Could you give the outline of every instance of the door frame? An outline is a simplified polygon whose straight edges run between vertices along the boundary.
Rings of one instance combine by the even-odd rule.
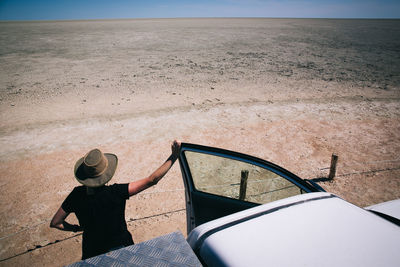
[[[256,206],[261,204],[234,199],[197,190],[194,185],[192,175],[184,152],[189,151],[212,155],[239,161],[255,165],[273,172],[289,181],[307,193],[312,192],[320,192],[322,188],[314,186],[291,172],[271,162],[252,156],[238,152],[228,150],[214,147],[210,147],[196,144],[186,143],[182,143],[179,159],[180,166],[185,187],[186,212],[187,218],[187,227],[188,233],[195,227],[204,222],[203,218],[196,218],[196,208],[198,212],[200,206],[196,203],[194,203],[198,198],[210,204],[212,201],[221,202],[221,205],[225,205],[228,211],[226,212],[234,212]]]

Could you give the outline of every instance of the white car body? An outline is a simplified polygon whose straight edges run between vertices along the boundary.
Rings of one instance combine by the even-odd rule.
[[[380,217],[371,212],[356,206],[329,193],[310,193],[284,199],[252,208],[208,222],[197,227],[190,233],[187,240],[202,262],[209,266],[400,266],[400,227],[395,224]]]
[[[396,199],[398,200],[394,200],[385,202],[370,206],[365,208],[366,209],[382,213],[398,219],[400,220],[400,199]]]

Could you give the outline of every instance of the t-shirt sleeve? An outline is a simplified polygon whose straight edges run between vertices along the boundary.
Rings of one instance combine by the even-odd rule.
[[[129,199],[129,184],[127,183],[125,184],[113,184],[112,186],[115,193],[119,196],[124,199]]]
[[[77,191],[75,187],[74,189],[67,197],[62,204],[62,206],[61,206],[64,211],[68,213],[75,212],[75,202]]]

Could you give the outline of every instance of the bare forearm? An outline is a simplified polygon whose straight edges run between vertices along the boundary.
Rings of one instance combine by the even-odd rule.
[[[83,230],[82,229],[79,225],[73,225],[66,222],[65,220],[67,217],[69,213],[65,212],[63,208],[61,206],[59,209],[53,217],[50,223],[50,227],[65,231],[71,231],[75,232]]]
[[[74,225],[64,221],[64,222],[56,224],[51,224],[50,226],[57,229],[64,231],[70,231],[75,232],[84,230],[78,225]]]
[[[172,152],[168,159],[148,177],[140,180],[129,183],[128,191],[130,196],[134,195],[156,184],[162,179],[172,166],[179,156],[180,150],[180,142],[179,142],[175,140],[172,144],[171,147]]]
[[[176,160],[177,158],[177,156],[173,154],[171,154],[169,158],[155,171],[149,176],[149,180],[152,185],[156,184],[162,179],[172,166]]]

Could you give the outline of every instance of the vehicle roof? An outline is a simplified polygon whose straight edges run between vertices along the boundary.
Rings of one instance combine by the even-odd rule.
[[[396,199],[398,200],[394,200],[381,203],[364,208],[366,209],[375,211],[391,216],[400,220],[400,199]]]
[[[201,225],[193,230],[188,237],[188,242],[198,255],[207,265],[236,266],[340,266],[396,266],[400,261],[400,254],[397,250],[400,246],[400,227],[370,212],[343,200],[333,194],[325,193],[309,193],[266,204],[227,216]]]

